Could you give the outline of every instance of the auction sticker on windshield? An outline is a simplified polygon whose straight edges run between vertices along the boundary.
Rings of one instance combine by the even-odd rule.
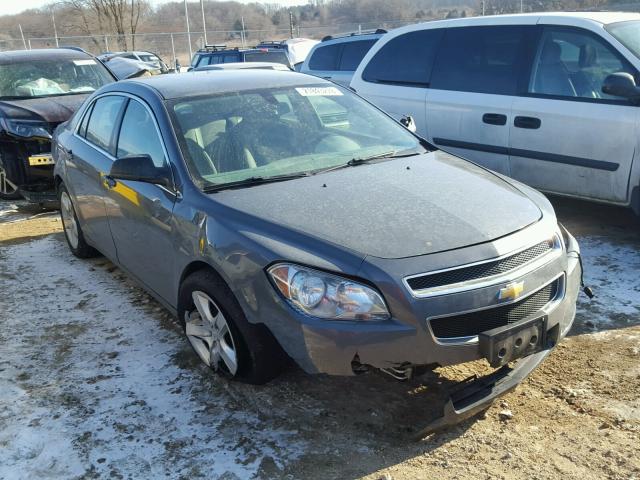
[[[78,66],[93,65],[97,64],[96,63],[96,61],[91,59],[84,59],[82,60],[74,60],[73,63]]]
[[[305,97],[314,96],[342,96],[343,94],[340,90],[335,87],[299,87],[295,89],[300,95]]]

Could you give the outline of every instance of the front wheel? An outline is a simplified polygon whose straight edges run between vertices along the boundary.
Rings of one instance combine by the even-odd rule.
[[[195,352],[206,365],[221,375],[231,379],[253,384],[264,384],[277,376],[284,366],[286,357],[281,348],[268,330],[262,325],[253,325],[248,322],[240,306],[228,286],[213,271],[201,270],[188,277],[181,286],[178,314],[183,323],[185,333]]]
[[[18,187],[15,182],[10,179],[8,174],[0,159],[0,199],[6,200],[10,200],[19,199],[21,196]]]
[[[58,194],[62,221],[65,235],[69,248],[74,255],[79,258],[89,258],[97,256],[98,252],[86,242],[81,228],[70,196],[66,188],[62,185],[60,185]]]

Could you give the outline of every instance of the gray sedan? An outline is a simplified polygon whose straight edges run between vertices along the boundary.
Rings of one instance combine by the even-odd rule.
[[[309,373],[353,375],[377,368],[401,380],[417,371],[485,358],[496,372],[457,391],[431,430],[476,414],[498,395],[516,386],[568,332],[574,318],[581,273],[578,247],[572,236],[558,224],[550,203],[537,191],[435,148],[350,91],[320,79],[291,72],[253,70],[168,76],[118,82],[96,91],[71,120],[57,130],[54,141],[55,177],[68,245],[78,258],[102,253],[137,280],[179,318],[196,353],[209,366],[224,376],[259,384],[274,378],[290,358]]]

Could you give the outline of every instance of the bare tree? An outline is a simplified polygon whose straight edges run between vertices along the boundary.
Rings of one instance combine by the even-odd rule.
[[[146,0],[65,0],[65,4],[76,13],[79,23],[74,25],[92,38],[95,45],[99,47],[99,41],[95,36],[96,32],[102,35],[116,34],[119,47],[124,50],[128,50],[129,44],[126,36],[131,34],[131,46],[135,49],[135,37],[142,14],[148,10],[149,6]]]

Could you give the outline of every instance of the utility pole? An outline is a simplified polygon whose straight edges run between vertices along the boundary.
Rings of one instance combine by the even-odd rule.
[[[241,38],[242,46],[244,49],[245,45],[245,40],[246,36],[245,27],[244,18],[245,17],[241,16],[241,27],[242,25]]]
[[[520,13],[523,13],[523,0],[520,0]]]
[[[204,0],[200,0],[200,2],[202,18],[203,29],[204,43],[205,47],[207,45],[207,41],[206,24],[205,17],[204,4]]]
[[[290,38],[294,38],[294,23],[292,10],[290,8],[289,12],[290,28]]]
[[[27,44],[24,35],[21,25],[20,23],[19,25],[19,29],[23,43],[24,49],[27,50]]]
[[[52,4],[51,10],[51,14],[54,32],[55,41],[56,47],[59,47],[59,42],[57,30],[55,20],[54,7]]]
[[[185,17],[186,21],[186,26],[188,41],[189,56],[189,60],[191,63],[191,59],[193,56],[192,46],[191,41],[190,34],[189,17],[188,13],[187,0],[184,0]]]
[[[482,16],[485,16],[485,0],[482,0],[481,4],[482,8]]]

